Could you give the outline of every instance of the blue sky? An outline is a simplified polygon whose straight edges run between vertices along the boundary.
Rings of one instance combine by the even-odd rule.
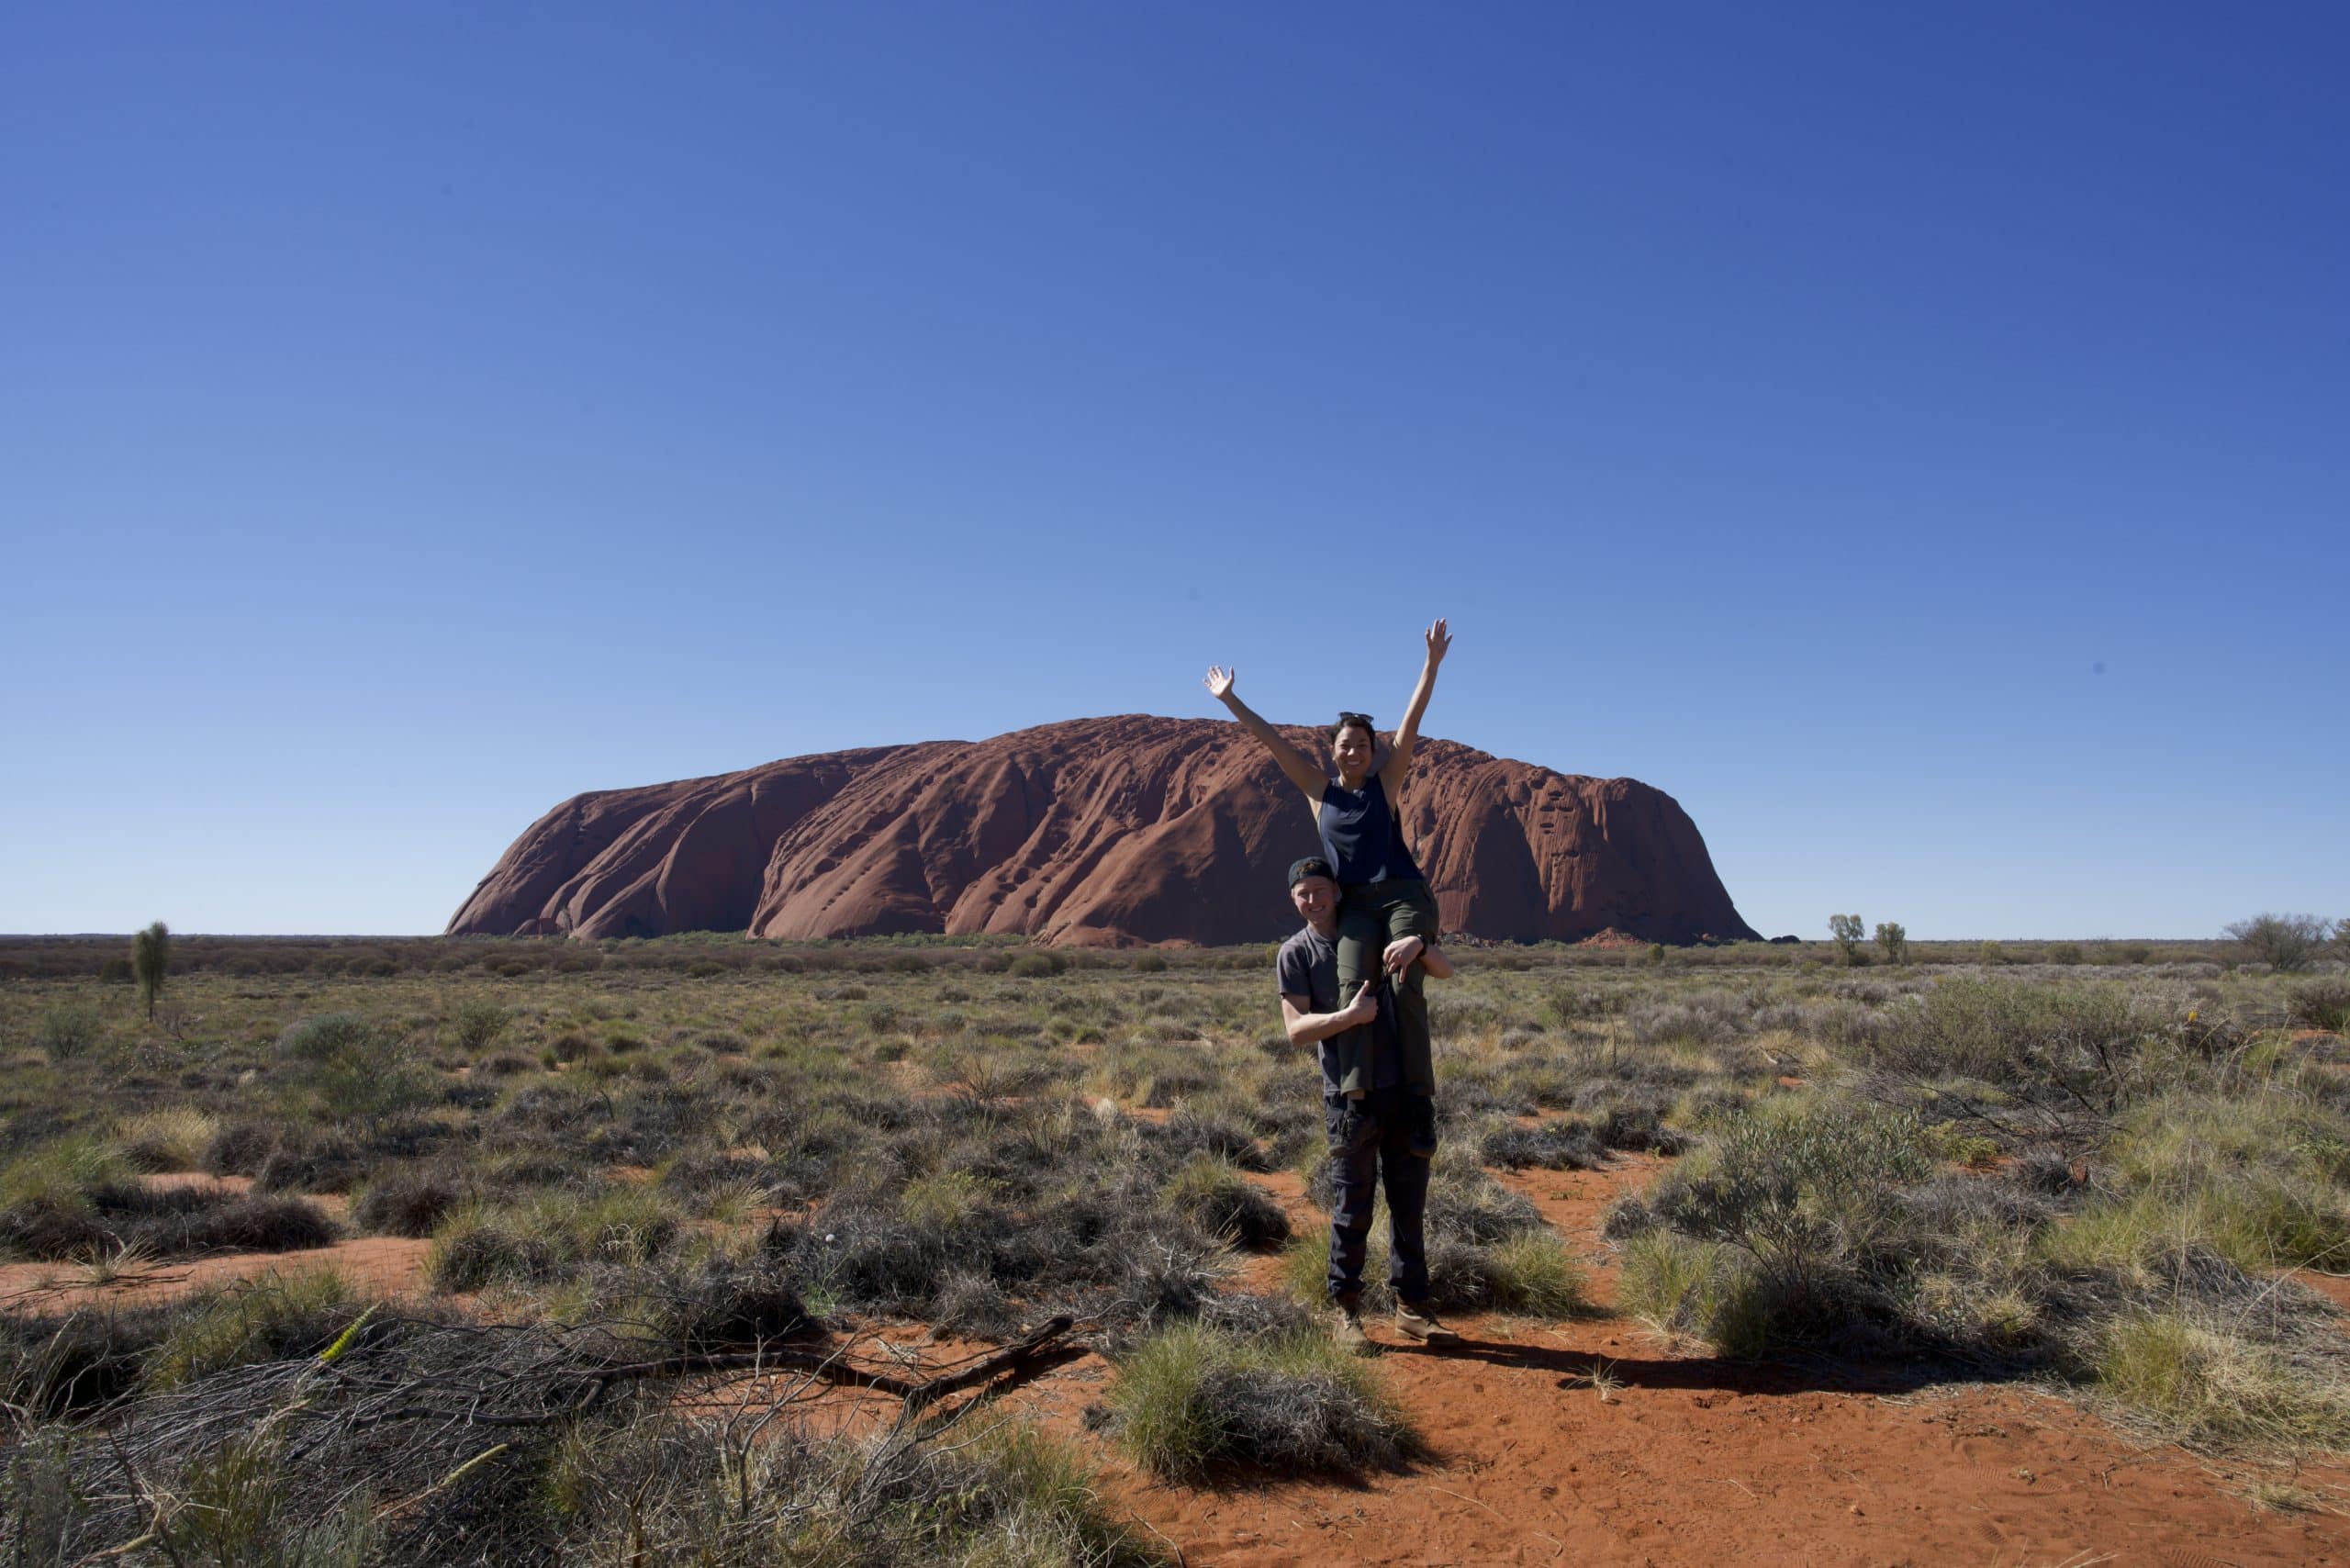
[[[1905,921],[1914,936],[2198,935],[2263,908],[2350,913],[2343,613],[2350,512],[2350,17],[2335,6],[12,6],[0,16],[0,653],[13,675],[0,745],[0,930],[436,931],[515,834],[561,797],[856,745],[968,736],[1099,712],[1217,713],[1197,679],[1213,660],[1278,720],[1400,709],[1431,615],[1457,628],[1429,730],[1564,771],[1642,778],[1687,807],[1751,924],[1820,937],[1831,910]]]

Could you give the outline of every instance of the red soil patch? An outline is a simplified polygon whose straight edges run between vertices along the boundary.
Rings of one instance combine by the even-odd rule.
[[[2285,1276],[2326,1297],[2345,1313],[2350,1313],[2350,1276],[2326,1273],[2305,1268],[2288,1271]],[[2344,1328],[2350,1331],[2350,1322],[2344,1322]]]
[[[242,1195],[252,1188],[252,1178],[241,1175],[218,1175],[202,1171],[175,1171],[143,1175],[140,1179],[141,1184],[150,1191],[197,1190],[230,1195]]]
[[[87,1267],[72,1263],[31,1262],[0,1265],[0,1308],[25,1313],[44,1313],[99,1303],[114,1305],[146,1305],[204,1289],[274,1275],[285,1278],[331,1266],[362,1295],[398,1296],[421,1294],[423,1263],[430,1241],[371,1236],[320,1248],[275,1252],[240,1252],[149,1263],[102,1284],[95,1282]]]

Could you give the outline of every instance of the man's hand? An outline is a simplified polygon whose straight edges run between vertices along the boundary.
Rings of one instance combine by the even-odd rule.
[[[1345,1020],[1347,1027],[1350,1028],[1373,1023],[1378,1015],[1377,980],[1366,980],[1362,984],[1352,1003],[1337,1016]]]
[[[1226,700],[1233,690],[1237,676],[1237,668],[1229,669],[1210,666],[1204,678],[1204,683],[1211,695],[1220,701]]]
[[[1415,935],[1391,943],[1383,951],[1382,963],[1386,972],[1400,979],[1417,958],[1425,946],[1425,941]]]
[[[1450,638],[1446,619],[1438,618],[1426,634],[1427,666],[1433,666],[1440,664],[1449,650]]]

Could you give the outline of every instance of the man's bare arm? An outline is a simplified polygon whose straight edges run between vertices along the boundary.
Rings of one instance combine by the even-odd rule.
[[[1300,1004],[1310,1004],[1310,998],[1292,993],[1281,994],[1285,1027],[1289,1040],[1294,1046],[1308,1046],[1373,1021],[1377,1015],[1376,981],[1364,981],[1350,1007],[1336,1012],[1316,1014]]]
[[[1203,681],[1209,691],[1225,706],[1244,729],[1270,753],[1290,782],[1318,804],[1326,779],[1324,774],[1303,754],[1238,698],[1236,688],[1237,671],[1211,666]]]

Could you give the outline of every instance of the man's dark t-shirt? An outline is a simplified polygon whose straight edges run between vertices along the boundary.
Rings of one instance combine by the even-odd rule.
[[[1326,1099],[1339,1097],[1348,1055],[1360,1052],[1365,1070],[1361,1081],[1371,1090],[1398,1086],[1403,1081],[1399,1054],[1393,1047],[1392,1009],[1382,986],[1381,1013],[1376,1022],[1335,1035],[1318,1043]],[[1280,994],[1308,998],[1308,1011],[1319,1014],[1338,1012],[1348,999],[1340,998],[1335,939],[1323,937],[1307,926],[1287,940],[1278,953],[1277,970]]]

